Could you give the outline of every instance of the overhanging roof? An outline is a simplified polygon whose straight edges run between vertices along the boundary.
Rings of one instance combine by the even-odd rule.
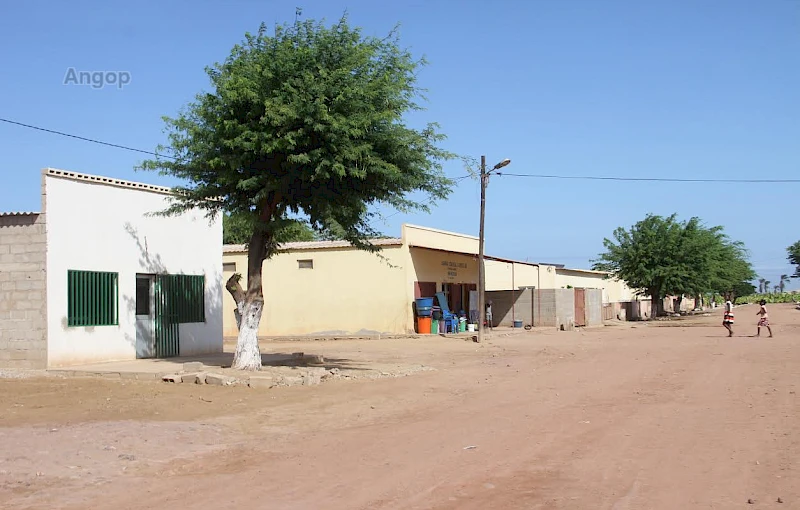
[[[282,244],[278,247],[280,251],[301,251],[308,250],[329,249],[353,247],[353,245],[347,241],[340,241],[321,241],[291,242]],[[388,239],[374,239],[369,242],[375,246],[402,246],[402,239],[390,238]],[[246,245],[240,244],[223,245],[223,253],[246,253],[247,249]]]

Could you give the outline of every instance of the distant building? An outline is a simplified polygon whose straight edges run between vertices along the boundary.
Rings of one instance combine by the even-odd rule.
[[[171,194],[168,188],[47,168],[42,171],[42,211],[24,213],[0,213],[0,367],[47,368],[105,361],[222,352],[222,313],[221,300],[222,232],[221,221],[210,222],[199,210],[173,217],[153,217],[148,214],[164,210]]]

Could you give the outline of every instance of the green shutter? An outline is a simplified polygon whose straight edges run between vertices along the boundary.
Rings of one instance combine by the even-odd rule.
[[[205,322],[205,301],[204,297],[205,287],[205,280],[204,275],[158,275],[162,282],[162,290],[165,304],[163,313],[170,315],[175,323],[198,323]]]
[[[104,272],[68,270],[67,281],[67,326],[76,327],[105,326],[115,326],[119,324],[118,307],[118,273],[112,272]]]

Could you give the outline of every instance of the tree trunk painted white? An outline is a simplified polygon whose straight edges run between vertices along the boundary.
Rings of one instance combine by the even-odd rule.
[[[232,368],[240,370],[256,371],[261,369],[262,363],[258,342],[258,333],[259,325],[263,310],[264,304],[263,298],[255,298],[250,300],[246,300],[236,307],[240,309],[240,322],[238,339]]]
[[[245,302],[241,301],[236,303],[236,308],[234,311],[235,318],[237,325],[237,331],[241,330],[242,315],[243,313],[244,303]]]

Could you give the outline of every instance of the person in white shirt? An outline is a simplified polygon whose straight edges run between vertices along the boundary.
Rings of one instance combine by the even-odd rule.
[[[733,303],[731,301],[729,297],[726,300],[723,321],[723,325],[729,332],[729,337],[732,337],[734,333],[732,327],[734,323]]]

